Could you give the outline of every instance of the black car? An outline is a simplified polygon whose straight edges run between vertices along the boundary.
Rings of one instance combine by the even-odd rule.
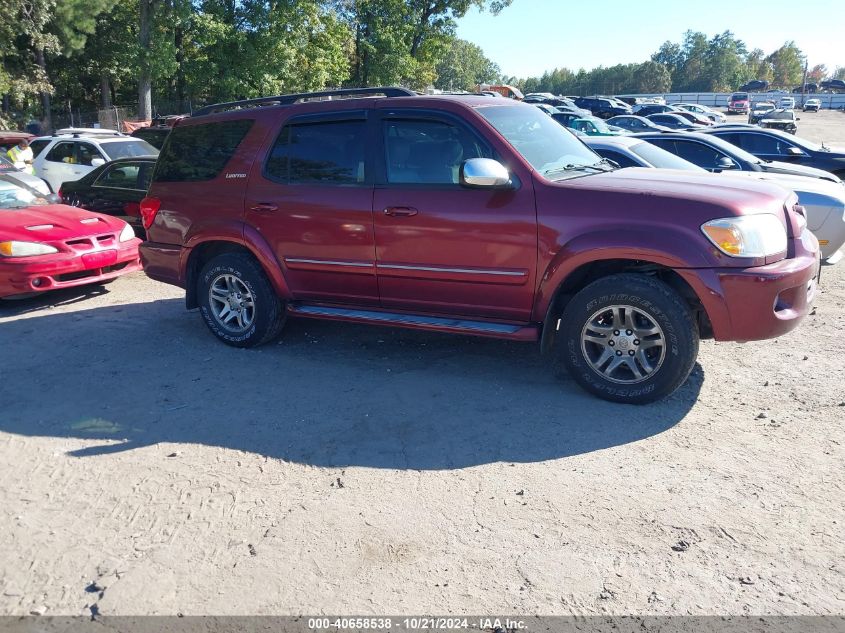
[[[634,110],[634,114],[643,117],[649,116],[653,114],[676,113],[681,109],[671,105],[653,104],[643,104],[638,106]]]
[[[642,132],[651,131],[655,132],[668,131],[670,128],[662,126],[644,117],[636,115],[622,115],[611,118],[607,120],[608,125],[612,125],[634,132]]]
[[[671,132],[662,134],[646,133],[634,135],[653,144],[709,171],[716,172],[735,170],[742,171],[778,173],[819,178],[838,182],[838,179],[821,170],[785,163],[771,161],[766,162],[712,133],[689,132],[685,133]]]
[[[764,80],[752,80],[742,86],[737,90],[740,92],[758,92],[767,91],[770,82]]]
[[[841,178],[845,178],[845,152],[832,151],[824,145],[820,146],[805,139],[787,134],[778,130],[743,128],[727,126],[713,129],[706,132],[735,145],[765,161],[779,161],[793,165],[813,168],[830,172]]]
[[[132,132],[131,136],[142,139],[152,145],[157,149],[161,150],[166,139],[172,127],[163,125],[161,126],[155,126],[140,128]]]
[[[845,80],[837,79],[826,81],[820,82],[820,88],[824,90],[836,92],[837,91],[845,91]]]
[[[607,98],[599,97],[579,97],[573,101],[576,106],[590,111],[594,115],[603,119],[607,119],[619,115],[631,114],[631,108],[626,106],[624,108]]]
[[[768,129],[776,129],[781,130],[794,135],[797,131],[797,121],[801,119],[795,115],[794,110],[781,109],[777,109],[768,113],[758,121],[760,127]]]
[[[146,233],[141,221],[139,203],[145,197],[156,161],[156,156],[123,158],[109,162],[89,173],[79,180],[63,183],[60,189],[62,200],[65,204],[121,218],[132,226],[137,236],[146,239]]]
[[[817,92],[819,88],[818,84],[812,83],[808,83],[801,86],[797,86],[791,91],[796,94],[800,94],[805,93],[813,94]]]
[[[668,113],[650,114],[646,118],[656,124],[674,130],[687,130],[703,128],[704,127],[694,123],[676,113],[666,112]]]

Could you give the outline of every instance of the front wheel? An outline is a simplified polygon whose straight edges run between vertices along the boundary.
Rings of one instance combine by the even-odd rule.
[[[578,292],[569,302],[561,318],[557,341],[559,358],[572,376],[583,388],[604,399],[628,404],[646,404],[670,395],[685,382],[693,368],[698,353],[699,335],[696,323],[687,304],[671,287],[656,278],[639,274],[622,273],[599,279]]]
[[[263,270],[254,258],[244,253],[225,253],[214,258],[205,264],[199,276],[197,288],[201,314],[207,326],[216,337],[225,343],[237,347],[252,347],[260,345],[278,336],[284,324],[286,315],[284,303],[279,298]]]

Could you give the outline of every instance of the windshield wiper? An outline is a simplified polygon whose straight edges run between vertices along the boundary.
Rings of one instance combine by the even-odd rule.
[[[612,171],[614,168],[608,159],[603,159],[595,164],[570,164],[560,167],[549,169],[543,172],[544,177],[554,174],[587,169],[592,169],[598,172],[603,172]]]

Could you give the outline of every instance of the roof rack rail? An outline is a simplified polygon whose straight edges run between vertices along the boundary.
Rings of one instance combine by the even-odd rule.
[[[80,135],[97,136],[125,136],[117,130],[106,128],[85,128],[69,127],[53,130],[52,135],[53,137],[57,136],[70,135],[77,137]]]
[[[319,99],[335,97],[351,98],[356,96],[381,95],[388,97],[419,96],[417,92],[401,87],[370,87],[366,88],[354,88],[302,93],[298,93],[220,103],[203,107],[193,112],[191,116],[200,116],[232,109],[260,106],[289,105],[305,99]]]

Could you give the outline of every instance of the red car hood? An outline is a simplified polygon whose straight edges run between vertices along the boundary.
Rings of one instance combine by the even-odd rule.
[[[38,242],[58,241],[110,233],[118,233],[122,230],[125,223],[120,219],[61,204],[56,204],[13,209],[0,209],[0,235],[7,240]]]

